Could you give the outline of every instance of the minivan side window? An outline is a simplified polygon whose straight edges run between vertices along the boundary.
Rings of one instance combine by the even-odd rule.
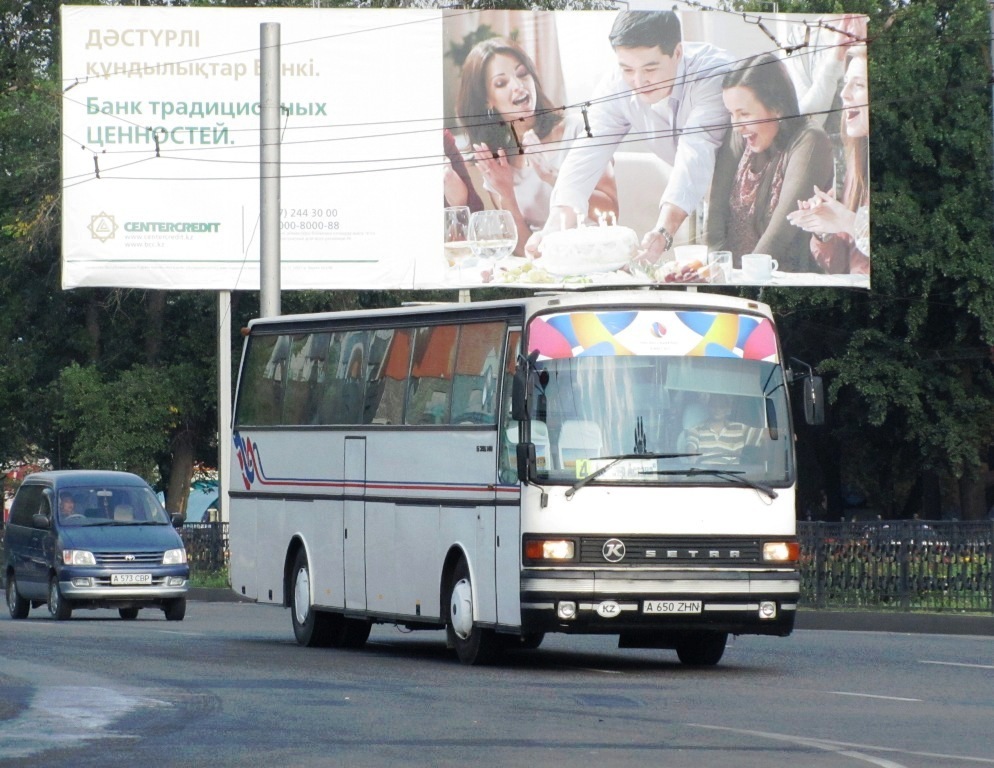
[[[11,510],[9,524],[28,527],[32,527],[32,518],[34,514],[40,511],[41,504],[43,497],[43,486],[37,485],[24,485],[17,491]]]

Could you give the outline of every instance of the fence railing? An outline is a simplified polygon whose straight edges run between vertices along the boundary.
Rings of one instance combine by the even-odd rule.
[[[228,522],[213,522],[211,523],[186,523],[178,530],[184,542],[192,575],[205,575],[216,574],[224,570],[228,565],[230,552]]]
[[[976,612],[991,613],[994,609],[992,575],[992,554],[994,550],[994,522],[902,521],[876,521],[841,523],[802,522],[797,525],[802,554],[801,573],[801,606],[810,608],[942,612]]]
[[[799,522],[797,527],[801,548],[801,607],[818,609],[994,613],[994,522],[899,521],[847,522],[843,523]],[[228,523],[186,523],[180,530],[193,574],[207,576],[225,571],[229,560]],[[4,534],[0,527],[0,545]]]

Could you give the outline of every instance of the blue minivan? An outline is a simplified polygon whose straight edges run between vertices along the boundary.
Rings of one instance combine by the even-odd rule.
[[[168,516],[148,484],[135,474],[112,471],[66,470],[29,474],[16,493],[5,532],[3,569],[7,607],[13,619],[25,619],[31,608],[47,603],[49,613],[58,620],[69,619],[75,608],[116,608],[123,619],[135,619],[141,608],[160,608],[168,621],[184,619],[189,572],[186,551],[176,527],[182,524],[181,516]]]

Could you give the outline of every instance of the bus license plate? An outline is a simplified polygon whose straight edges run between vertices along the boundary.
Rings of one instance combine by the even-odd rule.
[[[152,582],[152,575],[148,573],[125,574],[115,573],[111,575],[111,586],[118,586],[143,585],[150,585]]]
[[[702,612],[702,601],[659,600],[649,600],[643,602],[643,612],[646,614],[698,614]]]

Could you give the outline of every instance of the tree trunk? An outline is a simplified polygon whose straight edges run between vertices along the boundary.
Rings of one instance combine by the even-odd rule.
[[[145,301],[146,305],[147,327],[145,338],[145,355],[146,363],[151,366],[156,366],[159,362],[163,338],[164,317],[166,301],[166,291],[152,290],[146,293]]]
[[[959,484],[961,515],[961,520],[983,520],[985,516],[985,490],[982,475],[971,479],[961,478]]]
[[[166,509],[171,514],[179,513],[185,516],[192,478],[194,462],[194,437],[191,431],[183,431],[174,438],[168,488],[166,494]]]

